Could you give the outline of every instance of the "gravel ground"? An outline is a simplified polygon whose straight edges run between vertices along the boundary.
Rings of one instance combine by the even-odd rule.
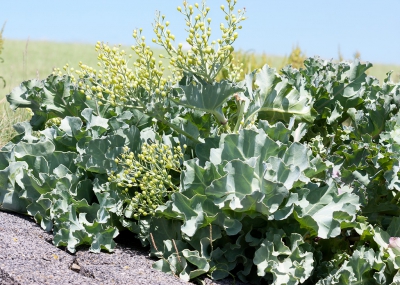
[[[19,284],[102,284],[106,285],[113,284],[144,284],[148,285],[155,284],[163,285],[194,284],[153,269],[151,264],[155,261],[148,257],[148,249],[141,247],[140,242],[133,238],[132,234],[122,234],[115,240],[118,244],[114,253],[91,253],[85,248],[79,248],[76,254],[73,255],[52,245],[52,234],[45,232],[35,223],[31,217],[0,211],[0,285]],[[206,285],[217,285],[234,284],[232,279],[217,281],[205,279]],[[241,285],[245,283],[236,281],[236,285]]]

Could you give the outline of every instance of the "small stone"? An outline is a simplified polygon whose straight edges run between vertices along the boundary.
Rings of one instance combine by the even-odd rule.
[[[71,265],[71,270],[78,272],[80,271],[81,267],[78,265],[74,263],[74,264]]]

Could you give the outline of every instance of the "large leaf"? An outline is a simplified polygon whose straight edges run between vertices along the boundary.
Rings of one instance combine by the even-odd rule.
[[[216,216],[218,212],[218,208],[209,200],[208,200],[206,196],[197,194],[190,199],[180,193],[174,193],[171,198],[173,203],[171,204],[167,204],[168,208],[172,206],[172,209],[170,210],[164,209],[163,207],[159,207],[157,210],[158,213],[165,211],[165,215],[169,215],[170,211],[177,213],[175,217],[183,217],[184,222],[181,228],[182,232],[190,237],[194,235],[198,229],[208,226],[212,222],[216,220]]]
[[[35,80],[35,79],[23,82],[19,87],[14,88],[10,94],[7,97],[12,109],[21,108],[30,108],[34,114],[30,122],[34,130],[43,129],[45,122],[52,118],[59,117],[63,118],[67,116],[79,116],[82,110],[88,107],[93,109],[97,106],[93,102],[85,99],[85,95],[80,93],[75,86],[70,76],[64,76],[50,75],[49,77],[41,81]]]
[[[267,216],[276,211],[283,200],[288,194],[288,190],[283,183],[271,183],[271,180],[268,180],[260,170],[255,167],[256,160],[252,160],[249,164],[240,160],[233,160],[228,162],[224,169],[228,174],[216,180],[205,190],[205,194],[214,198],[214,203],[221,208],[227,207],[237,212],[249,212],[247,213],[257,212]],[[287,182],[287,177],[285,177],[283,182]]]
[[[198,144],[196,147],[196,153],[199,153],[200,165],[204,165],[206,161],[209,161],[216,165],[220,164],[224,160],[229,161],[233,159],[238,159],[245,160],[252,157],[256,157],[260,156],[261,160],[265,160],[271,156],[281,156],[283,153],[286,147],[279,144],[270,138],[265,133],[263,130],[259,130],[255,131],[251,130],[243,130],[236,134],[224,134],[217,139],[209,139],[203,144]]]
[[[352,255],[349,260],[344,262],[340,269],[330,275],[317,283],[318,285],[339,284],[365,284],[369,285],[376,284],[384,284],[386,283],[381,283],[386,281],[383,274],[379,274],[385,270],[385,266],[379,256],[379,253],[375,253],[373,249],[366,250],[365,246],[354,251]]]
[[[259,88],[254,91],[255,92],[254,99],[252,100],[244,117],[245,121],[249,120],[258,113],[263,112],[262,117],[271,122],[275,122],[279,120],[283,120],[288,123],[291,116],[299,120],[303,120],[311,123],[315,117],[315,114],[312,108],[313,100],[311,95],[305,88],[305,81],[301,78],[302,84],[297,87],[293,85],[286,79],[277,74],[275,70],[265,65],[256,75],[255,83]]]
[[[181,234],[180,228],[181,226],[181,222],[177,220],[168,219],[162,218],[153,218],[150,223],[149,232],[148,240],[151,247],[151,253],[156,255],[160,254],[160,250],[163,249],[165,241],[168,240],[180,241],[182,239]],[[165,255],[169,253],[164,252]]]
[[[357,212],[360,207],[359,199],[357,195],[353,194],[345,193],[338,195],[338,191],[334,182],[332,184],[321,187],[312,184],[308,185],[309,189],[305,188],[298,190],[299,195],[299,199],[294,208],[295,217],[301,225],[310,231],[312,236],[317,236],[321,238],[337,237],[341,232],[341,222],[345,221],[350,222],[354,220]]]
[[[216,118],[220,124],[226,124],[226,119],[222,111],[222,105],[234,94],[244,90],[234,84],[227,81],[220,81],[222,82],[211,84],[190,84],[186,86],[180,86],[178,90],[180,89],[184,92],[179,95],[179,99],[174,101],[177,103],[184,106],[189,108],[204,111],[213,114]]]
[[[28,168],[27,162],[10,162],[9,166],[4,169],[5,170],[0,170],[0,208],[17,212],[22,213],[26,213],[26,208],[29,204],[29,201],[26,200],[19,197],[23,190],[19,186],[16,181],[22,177],[24,171]]]
[[[15,146],[14,151],[16,158],[20,158],[26,155],[37,156],[42,156],[46,157],[46,156],[51,154],[55,151],[55,147],[53,143],[50,141],[46,140],[46,141],[34,143],[29,143],[21,142]]]
[[[268,234],[266,239],[263,240],[259,249],[255,252],[254,263],[258,269],[257,274],[264,277],[266,273],[271,273],[273,277],[273,284],[291,284],[293,285],[302,283],[309,278],[313,270],[313,265],[314,261],[312,252],[308,251],[309,246],[305,243],[300,234],[292,234],[288,238],[291,244],[287,245],[282,240],[285,236],[284,231],[277,231],[276,233],[272,232]]]
[[[81,149],[82,153],[76,160],[77,165],[82,166],[85,170],[98,173],[107,173],[107,171],[116,170],[116,164],[114,160],[122,153],[122,147],[124,146],[125,142],[124,138],[118,135],[113,135],[115,136],[110,136],[91,140],[87,143]]]

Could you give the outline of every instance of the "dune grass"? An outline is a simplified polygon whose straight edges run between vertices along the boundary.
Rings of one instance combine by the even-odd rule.
[[[1,56],[5,61],[0,64],[0,76],[4,77],[6,84],[5,88],[0,87],[0,126],[1,130],[0,141],[0,147],[8,141],[15,135],[12,126],[15,123],[29,119],[29,112],[22,110],[15,112],[11,111],[5,99],[6,94],[9,94],[14,87],[18,86],[22,81],[34,78],[43,79],[50,75],[55,67],[61,67],[68,63],[70,67],[77,68],[80,61],[89,66],[97,67],[97,54],[94,48],[95,43],[91,44],[73,43],[62,43],[42,41],[27,41],[4,39],[4,47]],[[388,71],[393,70],[392,80],[400,82],[400,66],[394,65],[374,64],[374,67],[368,71],[368,74],[377,77],[382,82]],[[259,59],[278,69],[284,65],[285,61],[285,57],[267,55],[263,57],[260,54]],[[125,50],[130,50],[128,46]]]

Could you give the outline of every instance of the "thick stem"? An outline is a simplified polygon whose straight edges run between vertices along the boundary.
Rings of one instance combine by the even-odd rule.
[[[245,103],[244,101],[238,101],[241,99],[237,97],[236,99],[238,102],[239,107],[237,121],[234,129],[234,133],[237,133],[239,130],[241,121],[242,121],[244,113]]]
[[[149,112],[146,114],[160,121],[165,124],[178,133],[182,135],[195,142],[196,143],[200,143],[200,141],[199,140],[195,138],[187,132],[179,128],[165,119],[162,115],[160,116],[154,113]],[[140,104],[143,109],[145,109],[145,106],[139,99],[138,103]]]
[[[196,143],[200,143],[200,141],[191,135],[187,132],[179,128],[173,124],[169,122],[162,117],[158,117],[153,114],[151,114],[152,116],[163,123],[167,125],[172,129],[178,133],[183,135],[189,139],[195,142]]]

